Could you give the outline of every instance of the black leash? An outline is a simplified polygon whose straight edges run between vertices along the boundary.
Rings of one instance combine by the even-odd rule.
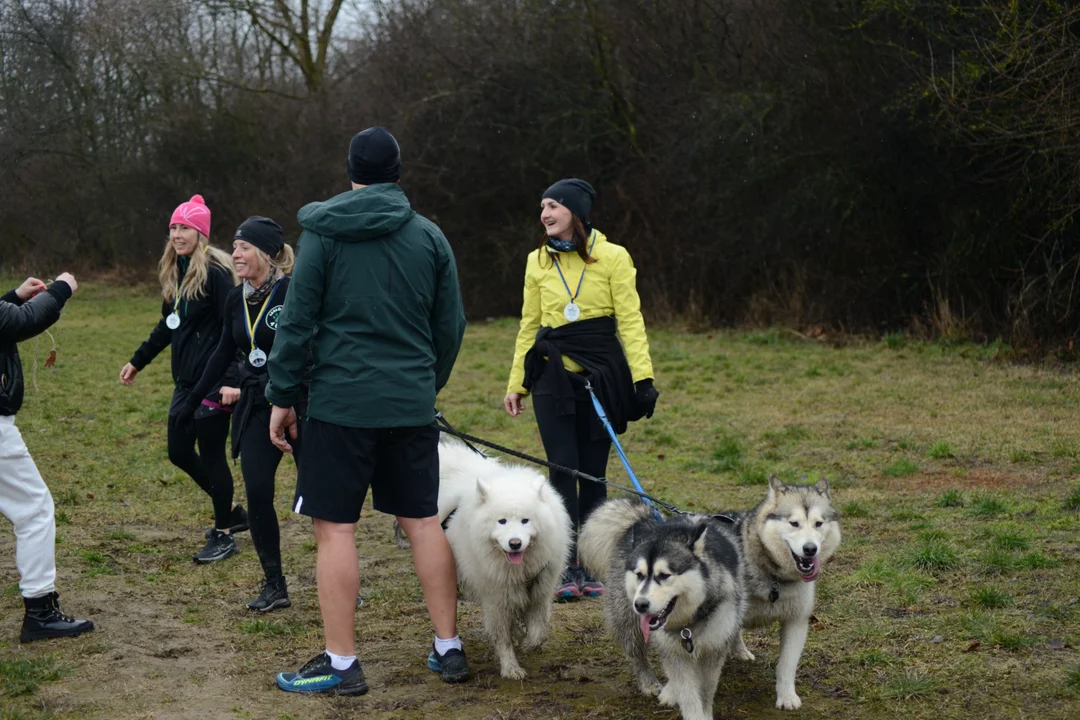
[[[675,514],[682,515],[691,514],[673,505],[633,489],[618,485],[603,478],[598,478],[574,469],[549,462],[514,450],[469,434],[459,432],[450,425],[441,412],[436,411],[436,419],[440,425],[442,431],[460,439],[475,452],[484,457],[489,457],[472,445],[470,441],[487,447],[497,451],[555,471],[566,473],[579,480],[584,480],[601,484],[638,496],[655,504]]]

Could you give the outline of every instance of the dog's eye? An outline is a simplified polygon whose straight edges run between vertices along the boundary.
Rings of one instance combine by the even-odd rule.
[[[797,521],[790,521],[790,525],[795,528],[799,528],[801,524]]]
[[[666,573],[659,573],[654,575],[654,579],[658,582],[662,582],[670,578],[670,574]]]
[[[819,527],[823,526],[823,521],[820,521],[820,520],[815,523],[815,527]]]
[[[508,522],[507,521],[504,517],[504,519],[499,519],[498,522],[499,524],[504,525]]]
[[[527,519],[522,519],[521,524],[525,525],[526,524],[530,521],[526,518]]]
[[[644,573],[639,572],[634,573],[639,581],[644,581],[645,577]]]

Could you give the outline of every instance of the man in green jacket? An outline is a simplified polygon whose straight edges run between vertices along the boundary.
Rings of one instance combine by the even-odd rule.
[[[426,664],[449,683],[468,679],[468,667],[456,627],[457,587],[454,558],[437,517],[439,432],[434,415],[436,393],[447,383],[461,344],[465,323],[454,255],[439,227],[415,212],[397,183],[401,168],[399,143],[384,128],[372,127],[352,137],[347,164],[352,190],[301,209],[298,257],[268,363],[266,396],[273,405],[270,432],[273,443],[286,452],[298,431],[295,410],[311,362],[308,410],[301,431],[305,454],[299,469],[294,512],[312,517],[317,544],[317,584],[327,648],[298,671],[277,674],[279,688],[293,692],[362,695],[368,688],[354,650],[354,611],[360,582],[354,532],[369,485],[376,510],[395,516],[411,541],[414,563],[436,635]]]

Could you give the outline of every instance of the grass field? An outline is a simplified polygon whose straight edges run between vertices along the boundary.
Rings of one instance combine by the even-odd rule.
[[[797,681],[805,718],[1074,718],[1080,716],[1080,481],[1080,396],[1071,369],[1011,364],[995,358],[999,348],[910,343],[900,336],[833,347],[778,330],[691,334],[670,326],[650,332],[661,399],[655,418],[630,427],[625,446],[648,491],[690,510],[749,508],[763,496],[768,472],[795,483],[828,476],[843,517],[844,543],[818,582],[819,604]],[[285,695],[274,687],[273,673],[297,667],[321,648],[310,526],[289,511],[295,472],[289,460],[278,474],[278,503],[293,609],[255,618],[242,605],[257,592],[261,573],[248,535],[240,535],[241,555],[216,566],[198,567],[191,560],[211,519],[209,500],[167,460],[164,429],[171,384],[164,355],[141,374],[133,389],[120,386],[117,372],[154,323],[159,305],[147,289],[84,284],[53,332],[59,350],[55,370],[40,367],[51,345],[47,336],[21,346],[30,388],[18,423],[57,501],[59,586],[65,610],[95,619],[99,631],[78,639],[19,646],[21,611],[10,534],[0,541],[0,718],[78,718],[675,718],[676,714],[635,693],[627,663],[604,631],[600,604],[594,600],[556,606],[553,637],[541,652],[520,658],[529,675],[522,683],[501,680],[474,605],[462,604],[462,630],[476,678],[467,686],[446,687],[422,665],[431,634],[409,556],[394,546],[389,519],[366,511],[358,535],[365,606],[357,611],[359,648],[372,691],[360,699],[326,699]],[[457,427],[534,454],[541,448],[531,417],[511,419],[499,410],[516,325],[474,322],[440,408]],[[776,633],[754,631],[746,637],[757,662],[728,664],[716,699],[717,718],[773,718]],[[617,461],[610,466],[613,481],[625,480]],[[37,391],[28,375],[35,360]]]

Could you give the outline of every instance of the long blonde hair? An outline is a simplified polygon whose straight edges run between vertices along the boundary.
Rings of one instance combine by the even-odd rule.
[[[295,255],[291,246],[285,244],[273,257],[259,248],[254,248],[260,265],[260,270],[267,269],[272,276],[276,271],[280,271],[284,275],[291,275],[295,262]],[[244,238],[237,238],[241,240]]]
[[[209,238],[198,232],[198,246],[190,257],[190,264],[180,287],[180,298],[187,301],[198,300],[205,296],[210,263],[218,264],[228,272],[234,286],[239,282],[229,254],[209,244]],[[164,253],[159,261],[159,278],[162,288],[162,295],[166,302],[174,302],[178,273],[178,255],[171,241],[167,241]]]

